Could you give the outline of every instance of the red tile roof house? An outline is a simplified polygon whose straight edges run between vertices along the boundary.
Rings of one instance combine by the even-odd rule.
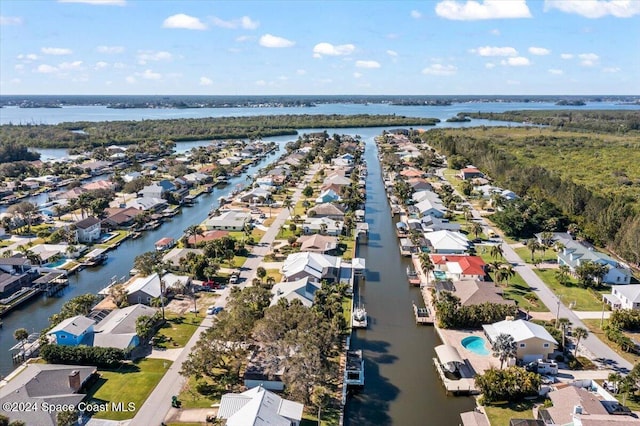
[[[434,266],[436,271],[442,271],[446,272],[448,278],[455,280],[459,280],[467,278],[483,281],[486,274],[486,264],[479,256],[457,255],[448,254],[444,255],[432,254],[430,257]]]
[[[195,246],[196,242],[198,244],[219,239],[223,237],[228,235],[229,233],[228,231],[218,230],[214,230],[210,231],[206,231],[203,235],[191,236],[188,238],[188,242],[189,246]]]
[[[482,178],[485,176],[484,175],[480,170],[475,167],[471,166],[470,166],[460,170],[460,172],[459,177],[464,180],[472,179],[477,178]]]

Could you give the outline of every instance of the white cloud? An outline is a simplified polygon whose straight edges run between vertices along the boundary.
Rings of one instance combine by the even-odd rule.
[[[137,81],[136,80],[133,76],[127,76],[125,79],[125,81],[129,84],[133,84]]]
[[[563,53],[559,56],[563,59],[568,60],[573,58],[574,56],[573,54],[567,53]]]
[[[280,37],[269,34],[266,34],[260,37],[259,44],[264,47],[271,48],[285,48],[294,46],[296,43],[285,38]]]
[[[562,75],[564,73],[563,70],[559,69],[548,69],[548,71],[550,74],[557,75]]]
[[[621,69],[617,67],[606,67],[602,69],[603,72],[608,73],[616,73],[621,71]]]
[[[357,60],[355,64],[356,67],[361,68],[372,69],[379,68],[382,66],[379,62],[371,60]]]
[[[258,86],[266,86],[267,84],[268,83],[264,80],[259,80],[254,83]]]
[[[23,64],[16,64],[14,67],[14,68],[16,71],[20,71],[24,69],[25,67],[25,65]]]
[[[484,46],[476,49],[471,49],[471,53],[476,53],[481,56],[487,57],[500,56],[517,56],[518,53],[516,49],[512,47],[502,47],[488,46]]]
[[[127,65],[125,63],[119,62],[117,62],[113,64],[113,68],[116,69],[123,69],[127,68]]]
[[[355,50],[355,46],[353,44],[335,45],[326,42],[322,42],[315,45],[313,51],[314,57],[331,56],[339,56],[350,55]]]
[[[135,75],[144,79],[151,80],[160,80],[162,77],[162,75],[149,69],[148,69],[141,73],[135,73]]]
[[[490,31],[490,35],[491,34],[495,36],[500,36],[501,34],[500,30],[498,29],[494,29]]]
[[[126,0],[58,0],[58,2],[63,3],[81,3],[93,5],[113,5],[122,6],[126,5]]]
[[[250,41],[255,39],[255,37],[246,35],[242,35],[244,36],[238,36],[235,40],[235,41],[240,42],[245,42]]]
[[[363,74],[358,72],[354,72],[353,75],[354,78],[358,79],[362,77],[363,75]]]
[[[528,58],[524,57],[512,57],[505,60],[502,60],[501,63],[502,65],[511,66],[526,66],[530,65],[530,62]]]
[[[209,78],[202,76],[199,80],[199,84],[202,86],[210,86],[213,84],[213,80],[212,80]]]
[[[422,17],[422,13],[416,10],[412,10],[410,13],[411,17],[415,19],[420,19]]]
[[[58,68],[55,67],[47,64],[42,64],[38,66],[36,70],[39,73],[43,73],[45,74],[54,73],[58,71]]]
[[[640,3],[636,0],[545,0],[544,10],[548,12],[551,9],[556,9],[566,13],[577,14],[590,19],[600,18],[609,15],[620,18],[628,18],[640,14]]]
[[[422,74],[430,75],[447,76],[455,74],[457,71],[457,67],[450,65],[444,65],[437,63],[439,64],[434,64],[422,70]]]
[[[69,55],[73,53],[71,49],[65,48],[48,47],[44,47],[40,49],[42,53],[50,55]]]
[[[496,65],[493,63],[486,63],[484,68],[491,69],[495,68]]]
[[[171,53],[164,51],[153,51],[138,51],[137,58],[138,56],[138,63],[141,65],[145,65],[149,61],[169,61],[173,59],[173,57]]]
[[[454,0],[444,0],[437,4],[435,10],[437,15],[443,18],[453,20],[474,20],[497,19],[520,18],[528,18],[532,17],[525,0],[490,0],[478,1],[470,0],[465,2]]]
[[[386,52],[389,56],[396,57],[398,56],[398,53],[395,51],[391,50],[387,50]]]
[[[240,28],[249,30],[253,30],[258,28],[260,24],[259,21],[254,21],[248,16],[242,16],[241,18],[229,20],[224,20],[220,18],[214,16],[210,19],[214,26],[229,29],[236,29]]]
[[[82,68],[83,61],[79,61],[67,62],[63,62],[58,65],[58,69],[66,71],[73,70],[77,70]]]
[[[29,54],[19,54],[17,57],[17,59],[25,61],[33,61],[38,59],[38,56],[35,54],[31,53]]]
[[[306,75],[306,70],[302,69],[298,69],[297,71],[296,69],[296,74],[299,75]]]
[[[122,46],[111,46],[101,45],[103,46],[98,46],[96,49],[97,52],[107,54],[116,54],[124,52],[124,47]]]
[[[97,70],[103,69],[107,67],[108,67],[109,64],[107,62],[103,61],[99,61],[95,63],[94,68]]]
[[[203,30],[207,30],[207,27],[199,18],[181,13],[170,16],[164,20],[162,26],[163,28],[178,29]]]
[[[240,18],[241,23],[241,27],[244,29],[253,30],[258,28],[260,24],[259,21],[253,21],[250,17],[246,16],[242,16],[244,17]]]
[[[580,64],[583,66],[591,67],[596,65],[599,59],[598,55],[594,53],[583,53],[577,55],[580,60],[581,60]]]
[[[23,22],[22,18],[20,17],[4,16],[0,16],[0,25],[4,26],[5,25],[21,25]]]
[[[529,51],[530,54],[535,55],[542,56],[550,54],[551,52],[550,50],[545,48],[539,47],[529,47],[528,51]]]

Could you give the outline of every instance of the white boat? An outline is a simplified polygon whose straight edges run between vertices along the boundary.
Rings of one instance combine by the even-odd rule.
[[[353,310],[352,317],[352,328],[367,328],[368,324],[368,319],[366,310],[363,306],[359,306]]]

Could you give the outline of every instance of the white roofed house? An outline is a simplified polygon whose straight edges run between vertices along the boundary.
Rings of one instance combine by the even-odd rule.
[[[244,426],[259,425],[268,426],[299,426],[305,405],[285,399],[259,386],[238,394],[224,394],[221,399],[217,415],[218,419],[226,420],[225,426]]]
[[[325,217],[319,218],[307,218],[302,225],[302,230],[305,235],[317,233],[321,233],[325,235],[336,236],[341,235],[343,231],[344,225],[342,221],[338,221]]]
[[[607,266],[607,271],[602,279],[602,283],[614,285],[619,284],[630,284],[632,273],[630,269],[616,260],[609,256],[596,250],[594,247],[582,242],[573,240],[563,240],[564,248],[558,254],[558,263],[561,265],[568,265],[572,273],[581,265],[585,262],[592,262],[601,264]]]
[[[251,214],[248,212],[234,210],[230,210],[220,215],[206,220],[205,223],[207,230],[215,230],[213,229],[221,230],[240,231],[244,230],[246,224],[250,222],[251,218]]]
[[[126,287],[128,304],[136,304],[140,303],[149,305],[153,299],[158,298],[162,294],[160,277],[156,272],[146,277],[139,277],[132,280]]]
[[[153,317],[158,310],[154,308],[140,304],[136,304],[121,309],[117,309],[111,312],[105,317],[94,327],[93,342],[93,346],[100,347],[109,347],[116,348],[128,351],[136,347],[140,344],[140,338],[137,334],[136,329],[136,321],[139,317],[144,316]]]
[[[323,204],[318,204],[308,210],[308,217],[313,217],[318,218],[325,217],[336,220],[343,220],[345,215],[345,209],[337,204],[329,203],[321,203]]]
[[[250,191],[240,195],[238,197],[241,202],[252,204],[262,204],[271,198],[271,191],[267,189],[261,187],[257,187],[250,190]]]
[[[604,301],[614,309],[630,309],[636,310],[640,309],[640,284],[630,284],[628,285],[615,285],[611,286],[611,293],[603,295]]]
[[[137,209],[143,211],[151,211],[151,212],[163,210],[168,206],[168,202],[166,200],[159,198],[141,197],[127,201],[125,206]]]
[[[432,253],[445,254],[461,254],[466,252],[470,246],[469,242],[466,236],[459,232],[455,232],[444,230],[424,233],[425,238],[428,240]]]
[[[524,320],[505,320],[489,325],[483,325],[484,332],[490,343],[493,343],[500,334],[507,334],[513,337],[517,345],[517,358],[525,363],[541,359],[547,359],[554,351],[558,343],[543,326]]]
[[[290,254],[284,262],[282,268],[283,277],[285,281],[293,281],[308,277],[313,281],[318,282],[325,280],[329,282],[335,282],[339,280],[342,259],[339,257],[315,253],[303,252]]]
[[[316,290],[318,290],[321,286],[319,282],[315,282],[310,279],[310,277],[306,277],[293,281],[281,282],[274,285],[271,291],[273,295],[271,306],[276,305],[280,299],[284,299],[290,302],[294,300],[298,300],[305,306],[310,308],[313,304]]]

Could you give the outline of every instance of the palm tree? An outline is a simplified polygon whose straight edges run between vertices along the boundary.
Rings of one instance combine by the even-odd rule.
[[[293,204],[291,199],[288,195],[284,200],[283,203],[283,207],[288,209],[290,215],[293,208]]]
[[[418,255],[420,262],[422,271],[424,274],[427,280],[427,286],[429,286],[429,278],[430,272],[434,270],[435,266],[432,261],[428,253],[424,252],[422,252]]]
[[[478,236],[482,231],[482,229],[483,229],[481,224],[477,222],[472,222],[470,225],[470,232],[473,232],[477,240]]]
[[[531,263],[534,263],[535,259],[534,260],[534,255],[537,250],[541,248],[539,243],[533,238],[529,238],[531,239],[527,240],[526,247],[530,250],[531,254]]]
[[[188,241],[191,236],[195,237],[194,238],[194,243],[193,245],[195,249],[197,245],[197,236],[202,234],[203,236],[204,232],[200,226],[193,224],[195,225],[191,225],[184,231],[187,238],[187,244],[188,246]]]
[[[501,244],[494,244],[496,245],[492,245],[490,249],[490,255],[494,258],[499,258],[503,257],[503,250],[501,246]]]
[[[507,287],[509,285],[508,281],[516,275],[516,273],[512,265],[511,264],[507,264],[501,267],[503,271],[503,275],[507,283]]]
[[[517,356],[517,345],[514,338],[510,335],[505,333],[500,333],[496,338],[492,345],[493,356],[498,358],[501,362],[500,369],[502,369],[504,362],[508,360],[509,358],[513,358]]]
[[[504,281],[509,279],[507,277],[507,272],[505,268],[501,266],[495,271],[494,276],[494,280],[500,284]]]
[[[19,328],[14,331],[13,335],[16,340],[21,343],[22,350],[24,353],[24,348],[25,342],[27,339],[29,335],[28,331],[24,328]]]
[[[560,284],[564,286],[566,286],[569,282],[569,275],[570,269],[568,265],[563,264],[558,267],[554,273],[555,277]]]
[[[582,327],[576,327],[573,331],[573,335],[574,335],[576,339],[576,343],[574,353],[574,357],[576,357],[580,340],[585,339],[587,338],[589,334],[588,330]]]

